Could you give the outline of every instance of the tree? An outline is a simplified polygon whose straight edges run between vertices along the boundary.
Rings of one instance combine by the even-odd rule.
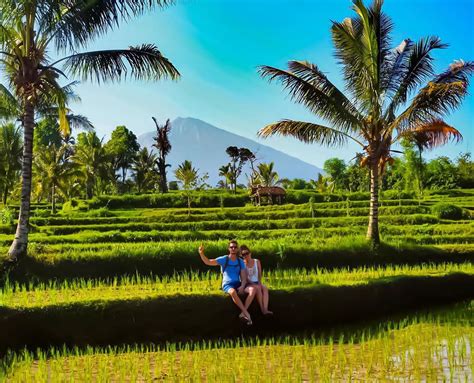
[[[135,134],[124,126],[117,126],[112,133],[110,140],[106,143],[104,148],[112,163],[115,172],[118,172],[121,168],[122,178],[122,184],[125,185],[127,171],[132,165],[137,153],[140,148]]]
[[[48,146],[39,146],[36,154],[34,158],[34,169],[38,176],[40,177],[43,189],[50,191],[50,199],[52,206],[52,213],[56,214],[56,199],[58,191],[65,196],[69,195],[65,188],[68,186],[67,180],[75,175],[78,176],[78,170],[70,160],[69,155],[71,152],[71,148],[66,144],[59,146],[57,146],[53,143]]]
[[[232,175],[230,169],[231,165],[229,164],[225,165],[224,165],[219,168],[219,176],[224,178],[223,183],[223,188],[225,188],[227,190],[232,181]]]
[[[13,188],[19,176],[19,171],[21,170],[22,150],[23,143],[22,142],[22,135],[21,128],[16,126],[12,123],[11,123],[0,126],[0,187],[3,204],[6,204],[8,199],[9,194]]]
[[[271,187],[276,186],[279,182],[279,177],[277,173],[273,170],[274,162],[268,163],[262,163],[258,164],[257,169],[257,182],[261,184],[262,186],[267,187]]]
[[[185,195],[187,199],[188,213],[189,215],[191,211],[192,191],[200,188],[204,186],[206,179],[208,178],[207,173],[200,177],[198,169],[194,168],[191,161],[186,160],[178,166],[174,173],[179,183],[181,183]]]
[[[346,177],[346,165],[344,161],[338,158],[332,158],[324,161],[323,169],[332,180],[335,190],[342,190],[346,189],[347,180]]]
[[[457,173],[459,177],[458,185],[462,188],[474,188],[474,163],[471,159],[471,153],[461,153],[456,161],[457,169]]]
[[[427,182],[428,186],[432,189],[452,189],[456,187],[459,179],[456,168],[449,158],[444,156],[431,160],[427,165],[427,171],[428,177]]]
[[[87,133],[80,133],[77,138],[77,142],[74,148],[74,152],[73,161],[79,165],[85,184],[85,196],[88,200],[93,197],[94,191],[97,187],[97,179],[107,174],[107,166],[109,161],[101,140],[97,136],[95,132],[89,132]]]
[[[68,1],[48,0],[2,1],[0,16],[0,67],[21,107],[21,118],[24,136],[23,157],[21,174],[22,184],[20,210],[15,238],[9,250],[9,256],[12,261],[26,254],[27,250],[30,207],[33,143],[35,116],[41,105],[47,103],[57,105],[61,129],[67,132],[68,126],[66,104],[67,96],[58,82],[68,74],[86,80],[93,79],[98,83],[129,78],[145,80],[157,80],[164,77],[179,78],[179,73],[154,45],[146,44],[126,49],[98,50],[90,52],[82,51],[90,42],[101,36],[121,22],[141,14],[150,9],[166,5],[170,1],[164,0],[150,1],[146,0],[98,1],[72,0]],[[60,57],[54,61],[50,58]],[[59,56],[65,52],[64,58]]]
[[[156,154],[151,151],[149,152],[146,147],[139,151],[136,157],[133,162],[132,169],[134,173],[133,177],[139,193],[151,190],[154,186],[157,180],[155,167],[158,160]]]
[[[246,162],[250,160],[255,158],[254,154],[247,148],[238,148],[234,146],[229,146],[226,151],[230,158],[229,169],[229,175],[230,173],[229,181],[232,190],[235,194],[237,188],[237,184],[238,178],[242,173],[242,169]]]
[[[171,129],[171,123],[169,119],[167,119],[164,125],[160,126],[154,116],[152,118],[156,126],[157,134],[154,138],[155,142],[153,146],[158,149],[158,158],[157,160],[158,170],[160,177],[160,190],[163,194],[168,192],[168,187],[166,169],[170,165],[166,163],[166,157],[170,152],[172,147],[169,139],[168,135]]]
[[[287,71],[264,65],[260,69],[261,75],[272,80],[279,80],[295,102],[305,105],[313,113],[328,122],[328,125],[311,122],[284,120],[268,125],[259,131],[261,138],[276,135],[291,136],[307,143],[318,143],[332,147],[342,145],[351,140],[362,148],[364,155],[361,165],[368,167],[370,174],[370,204],[367,237],[376,247],[380,242],[378,216],[379,177],[391,156],[391,145],[405,137],[412,137],[419,134],[425,136],[430,147],[441,145],[451,138],[460,139],[461,133],[442,120],[446,114],[460,105],[467,92],[469,77],[474,70],[474,62],[456,61],[445,71],[438,75],[434,74],[432,51],[446,47],[438,37],[426,37],[416,43],[406,38],[396,49],[390,49],[392,21],[382,10],[383,0],[374,0],[370,7],[366,7],[361,0],[353,0],[353,9],[356,13],[355,17],[345,19],[342,23],[333,22],[331,28],[336,57],[343,68],[343,75],[346,85],[346,94],[339,90],[316,65],[305,61],[290,61]]]
[[[403,148],[404,170],[403,176],[404,180],[404,186],[406,191],[414,191],[421,198],[423,194],[424,183],[423,179],[424,175],[424,169],[425,165],[422,158],[421,152],[419,148],[415,149],[416,145],[411,141],[404,139],[401,143]]]

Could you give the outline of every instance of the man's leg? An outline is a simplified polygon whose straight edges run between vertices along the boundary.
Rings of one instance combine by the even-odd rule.
[[[233,301],[242,312],[248,319],[250,319],[250,315],[247,310],[245,306],[243,304],[239,296],[238,295],[237,290],[233,288],[228,289],[228,293],[231,297]]]

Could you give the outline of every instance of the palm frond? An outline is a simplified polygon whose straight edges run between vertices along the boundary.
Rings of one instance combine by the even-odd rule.
[[[393,96],[390,104],[387,109],[386,116],[389,120],[394,118],[395,112],[399,105],[405,103],[409,94],[434,74],[433,63],[433,58],[430,53],[436,49],[443,49],[448,46],[442,43],[440,39],[432,36],[419,40],[409,51],[409,55],[407,64],[402,66],[403,74],[394,78],[394,80],[398,80],[391,85],[398,89]]]
[[[413,41],[409,39],[404,39],[396,48],[391,51],[387,58],[386,65],[384,65],[382,77],[384,82],[383,88],[386,93],[390,94],[397,91],[399,87],[401,78],[406,73],[410,53],[414,45]]]
[[[391,125],[392,128],[396,128],[399,132],[403,132],[404,130],[411,129],[421,124],[428,123],[433,120],[449,114],[450,112],[458,107],[467,93],[467,88],[465,82],[459,81],[448,83],[439,83],[431,82],[426,86],[420,90],[411,103],[394,121]]]
[[[0,84],[0,118],[6,119],[10,119],[19,118],[20,114],[21,114],[20,109],[20,105],[18,101],[10,91],[2,84]]]
[[[286,136],[290,136],[306,143],[317,143],[328,146],[341,146],[345,144],[350,136],[340,131],[329,127],[307,122],[288,120],[280,120],[282,121],[267,125],[258,132],[258,136],[265,138],[276,135]]]
[[[86,80],[90,79],[99,83],[106,81],[117,81],[121,79],[132,78],[142,80],[157,80],[166,77],[173,79],[179,78],[180,74],[170,61],[161,54],[157,47],[151,44],[146,44],[123,50],[110,50],[81,53],[73,55],[65,59],[64,67],[74,75]]]
[[[56,47],[59,50],[71,49],[74,50],[79,47],[83,47],[92,40],[104,34],[117,26],[120,22],[129,20],[146,12],[156,8],[163,8],[175,1],[172,0],[68,0],[61,2],[54,0],[41,0],[41,6],[38,10],[38,22],[40,34],[52,36]]]
[[[94,126],[91,122],[87,117],[82,115],[72,114],[71,113],[66,115],[66,117],[71,128],[75,130],[77,129],[81,130],[90,131],[94,130]]]
[[[419,147],[425,149],[431,149],[446,144],[451,140],[457,143],[463,140],[462,134],[458,130],[444,122],[442,119],[437,119],[419,126],[414,129],[403,132],[398,138],[406,138],[415,143]]]
[[[452,63],[447,70],[435,77],[434,82],[439,83],[448,83],[461,81],[468,85],[469,83],[469,76],[474,73],[474,61],[465,62],[462,60],[457,60]]]
[[[296,69],[298,73],[282,70],[268,66],[261,66],[259,69],[261,76],[270,79],[268,81],[279,80],[294,102],[305,105],[311,112],[330,122],[336,127],[345,132],[358,132],[361,128],[359,120],[352,112],[355,112],[355,107],[334,87],[325,78],[319,71],[316,66],[308,66],[309,64],[290,62],[290,68]]]

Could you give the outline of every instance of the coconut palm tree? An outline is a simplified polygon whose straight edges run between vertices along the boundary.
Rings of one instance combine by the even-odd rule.
[[[52,208],[52,213],[56,214],[56,203],[58,191],[64,196],[68,196],[68,192],[65,188],[68,184],[67,179],[79,175],[79,170],[76,165],[70,159],[71,148],[66,143],[59,146],[52,144],[47,147],[40,147],[37,154],[35,155],[33,164],[35,172],[41,179],[44,188],[48,190],[49,189]]]
[[[353,9],[356,15],[341,22],[333,22],[331,30],[336,56],[343,69],[343,75],[346,85],[346,94],[338,89],[316,65],[306,61],[289,61],[287,71],[265,65],[260,68],[260,74],[270,80],[279,80],[295,102],[305,105],[311,111],[329,124],[325,125],[315,122],[282,120],[260,129],[259,136],[266,137],[276,135],[291,136],[307,143],[317,143],[333,147],[352,141],[361,147],[364,153],[362,164],[370,169],[370,212],[367,236],[376,246],[379,242],[378,209],[379,175],[383,172],[385,164],[391,160],[392,145],[415,132],[427,134],[431,146],[437,146],[452,138],[460,139],[462,134],[443,120],[444,116],[459,106],[467,92],[469,77],[474,70],[474,62],[456,61],[445,71],[435,76],[432,52],[446,47],[438,37],[428,37],[415,42],[407,38],[395,50],[390,47],[393,24],[390,18],[382,12],[383,0],[375,0],[370,7],[366,7],[361,0],[353,0]]]
[[[257,169],[257,182],[261,185],[265,187],[271,187],[275,186],[280,183],[278,173],[273,170],[274,162],[268,163],[262,163],[258,164]]]
[[[219,168],[219,172],[218,174],[219,176],[224,178],[223,183],[224,188],[227,190],[232,181],[231,166],[230,164],[226,164],[228,165],[223,165]]]
[[[154,185],[157,178],[155,166],[156,166],[158,161],[157,156],[153,151],[148,151],[148,148],[144,147],[143,149],[139,150],[136,157],[133,162],[132,169],[134,173],[133,176],[139,193],[150,190]]]
[[[171,129],[171,123],[168,118],[163,126],[159,125],[155,117],[152,117],[156,127],[157,134],[154,138],[155,142],[153,145],[158,151],[158,158],[157,160],[158,170],[160,177],[160,189],[162,193],[167,193],[168,191],[167,177],[166,172],[166,168],[172,166],[166,163],[166,157],[172,149],[171,144],[168,136]]]
[[[58,106],[60,124],[64,132],[68,130],[66,103],[67,98],[59,83],[60,79],[68,74],[85,80],[92,79],[98,83],[129,78],[148,80],[157,80],[167,76],[174,79],[179,78],[179,72],[161,53],[155,45],[149,44],[122,49],[102,50],[87,52],[82,51],[92,40],[102,36],[120,23],[156,7],[162,7],[170,2],[169,0],[96,0],[92,1],[84,0],[20,0],[16,1],[3,1],[0,6],[0,68],[8,78],[9,88],[20,102],[21,108],[21,119],[24,130],[24,139],[21,200],[19,218],[15,238],[9,250],[9,257],[13,260],[26,254],[28,239],[28,227],[30,208],[32,157],[32,149],[35,115],[46,99]],[[50,59],[59,56],[56,62]]]

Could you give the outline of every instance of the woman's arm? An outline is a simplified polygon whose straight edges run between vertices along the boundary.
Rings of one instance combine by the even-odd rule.
[[[217,259],[209,259],[205,256],[204,251],[204,246],[201,244],[199,247],[198,251],[202,261],[203,261],[203,263],[209,266],[217,266],[218,264],[216,260]]]

